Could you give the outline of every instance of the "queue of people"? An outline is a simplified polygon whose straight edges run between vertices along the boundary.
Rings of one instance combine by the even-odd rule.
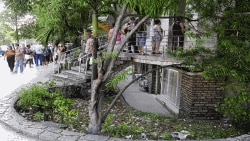
[[[162,52],[160,52],[160,46],[163,39],[163,31],[160,19],[157,19],[153,20],[154,24],[152,27],[152,32],[153,32],[150,36],[150,25],[147,21],[140,25],[138,29],[132,34],[130,34],[137,24],[137,19],[134,17],[130,17],[126,23],[120,28],[117,34],[116,43],[114,47],[114,50],[116,50],[118,45],[121,41],[122,37],[120,36],[124,35],[126,38],[126,36],[130,35],[124,48],[124,52],[131,53],[138,53],[142,55],[145,55],[144,50],[146,43],[147,38],[152,37],[151,44],[152,47],[151,54],[162,54]],[[184,43],[184,35],[185,31],[184,18],[180,16],[178,16],[174,18],[174,23],[170,26],[171,31],[172,43],[170,47],[171,47],[173,51],[179,48],[183,49]],[[111,28],[108,33],[108,43],[109,43],[112,36],[112,34],[114,27],[114,23],[113,23]]]
[[[50,41],[47,47],[45,47],[40,43],[33,45],[28,44],[28,45],[16,43],[15,42],[14,47],[10,44],[4,54],[4,60],[6,60],[11,73],[23,73],[24,69],[28,66],[29,68],[33,68],[33,66],[39,67],[40,66],[46,66],[50,63],[54,61],[55,61],[56,64],[58,61],[62,61],[64,59],[63,55],[65,55],[66,48],[62,45],[64,44],[58,44],[58,47],[53,45]]]
[[[66,48],[63,43],[59,43],[58,46],[54,46],[52,42],[49,42],[45,48],[40,42],[35,45],[27,45],[21,44],[15,43],[14,47],[10,45],[5,53],[4,58],[6,58],[9,67],[11,72],[16,73],[18,72],[23,73],[24,69],[27,65],[31,68],[35,65],[36,66],[45,66],[52,62],[57,63],[64,60],[66,56]],[[116,40],[114,48],[114,51],[118,51],[121,47],[120,44],[122,40],[122,36],[126,36],[131,35],[128,40],[125,47],[127,49],[126,53],[133,53],[132,48],[134,48],[134,54],[136,46],[139,54],[144,55],[144,48],[146,44],[146,40],[149,36],[148,33],[149,25],[147,21],[140,26],[137,31],[130,35],[130,32],[136,27],[137,21],[134,17],[130,17],[124,25],[120,27],[116,36]],[[181,17],[177,17],[174,23],[173,30],[173,50],[177,49],[177,47],[183,48],[184,44],[184,28],[185,28],[183,20]],[[159,19],[155,19],[154,22],[152,40],[152,50],[151,54],[162,54],[159,49],[163,38],[163,30],[161,26],[161,22]],[[92,32],[89,28],[87,31],[87,37],[85,50],[85,54],[89,54],[87,62],[89,67],[92,62],[91,56],[93,51],[94,41],[92,34]],[[115,23],[113,23],[111,28],[108,33],[108,42],[109,44],[115,27]]]
[[[122,38],[121,37],[123,34],[125,37],[129,35],[131,36],[129,37],[125,47],[127,53],[138,53],[142,55],[144,55],[144,49],[146,45],[146,41],[148,36],[148,30],[150,25],[149,25],[148,21],[144,22],[136,31],[130,35],[131,31],[134,29],[137,24],[137,19],[134,18],[136,17],[130,17],[126,23],[121,27],[123,28],[119,28],[116,39],[116,43],[114,47],[115,50],[117,50],[117,47],[121,41]],[[154,20],[153,32],[152,41],[152,50],[151,54],[161,54],[160,50],[159,52],[161,42],[163,38],[163,30],[161,26],[161,22],[159,19],[155,19],[157,20]],[[111,39],[114,27],[114,23],[113,22],[112,27],[109,31],[108,36],[108,42],[110,42],[110,38]]]
[[[126,36],[130,36],[129,35],[136,25],[137,23],[137,19],[136,21],[135,17],[131,17],[128,19],[128,23],[127,21],[123,26],[119,27],[118,32],[116,36],[116,40],[114,48],[114,51],[118,51],[119,49],[123,34],[126,38]],[[141,45],[142,47],[141,41],[138,41],[137,43],[137,38],[138,38],[136,34],[136,32],[134,32],[129,38],[126,44],[126,52],[129,53],[133,53],[134,48],[138,45],[140,46]],[[112,26],[108,33],[108,42],[109,44],[114,30],[115,23],[112,23]],[[146,41],[146,38],[145,39]]]

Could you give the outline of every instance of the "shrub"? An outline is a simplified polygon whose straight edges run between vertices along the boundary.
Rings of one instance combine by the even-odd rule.
[[[52,81],[48,81],[50,82],[43,82],[45,83],[39,82],[37,83],[27,87],[28,88],[23,88],[18,92],[18,96],[17,105],[20,109],[31,114],[33,120],[42,120],[42,114],[46,116],[48,116],[52,118],[57,114],[61,116],[62,122],[71,118],[71,116],[77,115],[78,112],[75,110],[70,110],[69,108],[73,103],[74,105],[74,101],[70,99],[64,97],[59,89],[57,89],[54,91],[49,91],[49,87],[51,87],[55,85],[56,84]]]

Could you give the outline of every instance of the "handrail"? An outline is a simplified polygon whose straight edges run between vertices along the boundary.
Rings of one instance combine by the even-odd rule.
[[[109,46],[108,45],[108,44],[109,43],[105,42],[106,43],[98,47],[100,48],[97,49],[101,50]]]
[[[84,70],[85,72],[84,73],[86,74],[87,73],[88,58],[89,58],[89,56],[91,56],[92,55],[92,53],[87,53],[87,54],[83,55],[83,53],[81,53],[79,54],[78,61],[79,62],[79,70],[78,70],[78,73],[80,75],[81,72],[81,61],[82,61],[82,59],[85,59],[85,69]],[[82,55],[83,55],[83,56]],[[86,58],[86,59],[85,58]]]

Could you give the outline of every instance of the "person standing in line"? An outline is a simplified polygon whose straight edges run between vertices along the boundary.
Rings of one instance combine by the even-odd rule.
[[[27,47],[26,49],[25,43],[24,45],[22,42],[21,47],[23,50],[24,56],[26,53]]]
[[[124,31],[120,30],[122,29],[120,27],[116,37],[116,42],[114,47],[114,51],[118,51],[119,49],[119,48],[121,41],[121,35],[123,34],[124,35],[125,34]],[[109,44],[114,30],[115,24],[114,22],[112,25],[112,27],[109,31],[108,36],[108,42]]]
[[[25,59],[26,59],[25,63],[25,67],[28,63],[29,65],[29,67],[32,68],[31,63],[32,65],[33,59],[33,53],[31,49],[31,46],[29,45],[27,45],[26,50]]]
[[[184,18],[183,20],[182,16],[178,16],[175,20],[173,26],[172,25],[173,39],[173,50],[177,50],[175,49],[179,48],[183,49],[184,43],[184,35],[185,31]]]
[[[13,47],[9,45],[6,52],[5,51],[4,59],[4,61],[6,57],[7,59],[6,58],[8,65],[10,69],[10,72],[13,72],[15,63],[15,51],[11,48]]]
[[[58,58],[59,54],[57,54],[61,51],[59,51],[59,47],[55,46],[55,48],[54,46],[52,50],[53,56],[53,61],[56,65],[58,62],[58,60],[59,56]]]
[[[43,66],[47,66],[49,64],[50,60],[51,51],[49,47],[48,47],[44,49],[43,56]]]
[[[35,62],[36,66],[40,66],[38,65],[42,66],[43,56],[43,52],[44,48],[42,44],[39,42],[39,44],[35,45],[34,49],[35,53]]]
[[[126,22],[124,30],[126,34],[127,36],[135,26],[136,25],[135,18],[136,17],[131,17],[127,23]],[[137,34],[133,33],[128,40],[128,53],[132,53],[132,46],[135,47],[136,43],[136,35]]]
[[[146,22],[144,23],[138,28],[138,32],[136,34],[137,41],[139,54],[143,55],[144,54],[143,50],[145,49],[143,49],[146,44],[147,32],[147,24]]]
[[[24,57],[23,48],[19,47],[19,44],[17,43],[15,43],[15,49],[16,47],[15,52],[15,66],[14,73],[17,73],[18,71],[19,66],[20,68],[20,73],[23,73],[24,63]]]
[[[94,41],[92,37],[92,32],[89,28],[87,31],[87,36],[88,40],[87,38],[86,44],[85,53],[92,53],[93,51],[93,45]]]
[[[160,44],[162,40],[163,37],[161,25],[161,21],[158,19],[157,18],[154,22],[154,25],[153,30],[154,34],[152,44],[152,54],[161,54],[161,52],[159,52]]]
[[[50,42],[48,44],[48,48],[50,49],[51,53],[49,58],[49,62],[53,62],[53,47],[54,49],[53,44],[54,43]]]
[[[92,55],[93,51],[94,41],[92,34],[92,32],[89,28],[87,31],[87,38],[88,38],[86,42],[86,44],[85,53],[88,54],[87,60],[87,64],[86,69],[88,70],[90,68],[90,64],[92,64]]]
[[[34,65],[35,65],[35,48],[34,50],[35,46],[34,44],[30,44],[30,48],[32,52],[32,53],[31,57],[32,55],[31,64]]]
[[[59,61],[63,61],[65,57],[66,53],[66,46],[65,48],[64,44],[61,43],[59,46],[60,55],[59,56]]]
[[[23,50],[24,60],[23,64],[25,68],[26,67],[25,63],[26,65],[25,61],[26,63],[26,53],[27,49],[24,43],[20,43],[22,44],[19,44],[20,48],[24,49]]]

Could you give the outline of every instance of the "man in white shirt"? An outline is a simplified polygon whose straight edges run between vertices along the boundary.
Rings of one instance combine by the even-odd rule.
[[[43,53],[44,49],[43,45],[39,42],[38,44],[34,46],[35,56],[35,62],[36,66],[40,66],[38,65],[42,66],[43,57]]]
[[[85,54],[86,53],[92,53],[93,49],[93,43],[94,41],[92,37],[92,32],[89,28],[87,31],[87,37],[88,35],[87,39],[88,38],[86,42]]]
[[[87,39],[85,51],[86,54],[89,54],[87,58],[87,71],[89,68],[90,64],[92,64],[92,59],[93,45],[94,41],[92,37],[92,32],[89,28],[87,31],[87,33],[88,39]]]

